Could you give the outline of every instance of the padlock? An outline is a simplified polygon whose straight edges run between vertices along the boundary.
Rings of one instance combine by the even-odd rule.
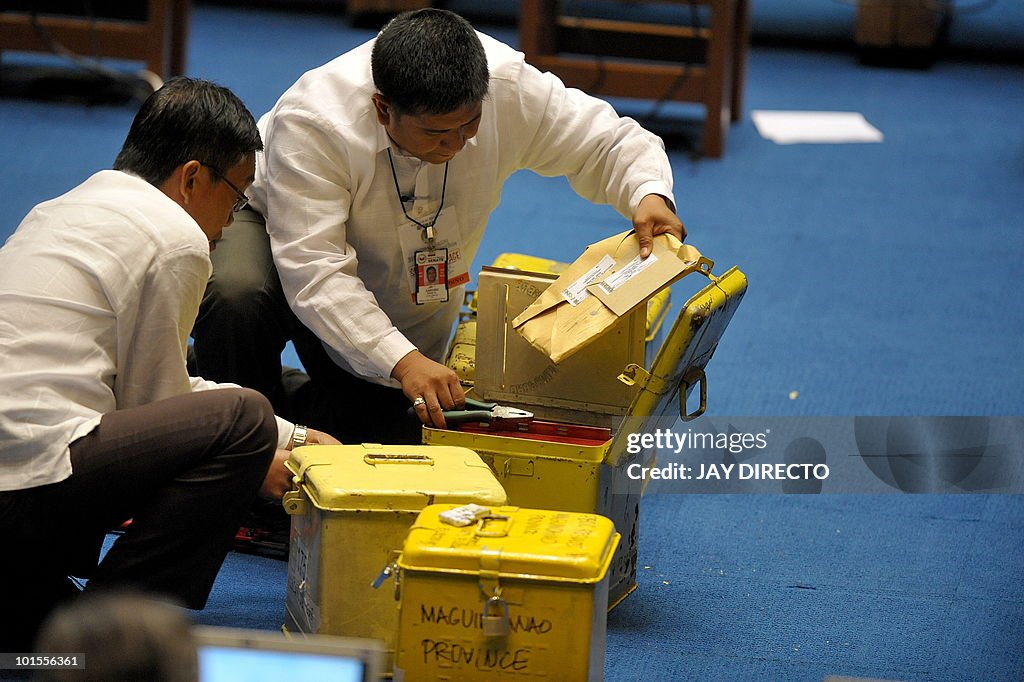
[[[486,602],[483,609],[483,632],[485,637],[490,639],[503,638],[507,637],[510,632],[510,627],[509,608],[507,602],[499,596],[492,596]]]

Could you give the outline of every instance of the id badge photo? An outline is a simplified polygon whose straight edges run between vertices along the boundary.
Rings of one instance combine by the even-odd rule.
[[[416,251],[415,256],[415,279],[416,285],[415,296],[417,305],[432,302],[447,302],[449,298],[448,271],[448,248],[436,248]]]

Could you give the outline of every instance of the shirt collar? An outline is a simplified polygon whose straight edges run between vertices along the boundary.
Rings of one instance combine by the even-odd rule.
[[[377,137],[376,144],[376,152],[379,153],[384,151],[390,147],[392,147],[391,141],[384,126],[374,117],[373,122]],[[397,150],[397,144],[393,148]]]

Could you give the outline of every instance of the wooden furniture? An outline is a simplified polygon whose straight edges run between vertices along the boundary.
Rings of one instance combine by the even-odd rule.
[[[39,13],[38,25],[56,43],[80,55],[88,57],[97,56],[144,61],[147,69],[164,79],[184,73],[190,4],[190,0],[147,0],[146,18],[142,20],[93,19],[82,17]],[[0,11],[0,50],[40,51],[51,52],[51,47],[31,20],[31,15],[24,11]]]
[[[346,4],[346,8],[349,13],[355,15],[366,13],[396,13],[410,10],[423,8],[431,6],[431,0],[347,0]]]
[[[943,13],[949,10],[933,0],[859,0],[855,30],[855,40],[860,47],[929,48],[935,46]]]
[[[558,75],[567,85],[595,94],[656,100],[696,102],[704,105],[707,113],[703,133],[703,154],[719,158],[723,153],[729,124],[740,119],[749,32],[749,0],[651,0],[682,7],[698,5],[709,10],[710,20],[702,27],[566,16],[559,13],[559,0],[521,0],[520,45],[530,64]],[[623,2],[623,15],[628,16],[632,8]]]

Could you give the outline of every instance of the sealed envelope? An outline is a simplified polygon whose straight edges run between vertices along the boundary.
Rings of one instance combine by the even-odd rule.
[[[547,354],[556,364],[611,329],[620,318],[658,292],[687,274],[699,270],[705,274],[710,273],[713,263],[702,256],[697,249],[668,234],[655,236],[651,256],[641,261],[639,254],[639,242],[631,230],[590,245],[537,300],[513,320],[513,326],[530,344]]]

